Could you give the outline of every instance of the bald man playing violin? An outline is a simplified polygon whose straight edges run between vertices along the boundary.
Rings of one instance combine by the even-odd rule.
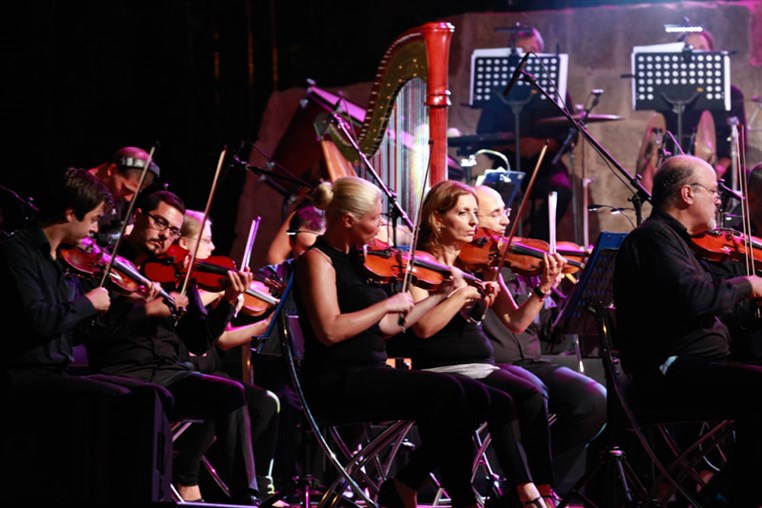
[[[105,373],[148,381],[162,385],[174,395],[177,417],[213,420],[222,461],[221,474],[228,482],[233,503],[248,505],[258,504],[258,487],[253,457],[249,415],[244,387],[237,381],[198,372],[191,361],[189,353],[204,354],[224,330],[233,315],[238,298],[253,280],[247,268],[241,271],[229,271],[227,275],[229,283],[219,303],[211,310],[207,311],[194,285],[188,285],[186,294],[181,294],[176,287],[169,293],[183,311],[180,316],[173,316],[164,302],[159,299],[144,303],[112,294],[111,309],[98,318],[87,343],[89,360],[93,368]],[[186,205],[178,196],[168,191],[156,191],[143,198],[136,208],[133,229],[125,238],[124,249],[118,253],[140,268],[147,262],[159,258],[180,235]],[[198,458],[179,454],[174,463],[174,480],[177,485],[194,486]],[[180,285],[173,281],[168,283],[175,286]]]
[[[587,446],[602,430],[606,421],[606,389],[598,382],[565,366],[559,365],[542,356],[542,344],[555,304],[550,295],[551,287],[540,285],[540,277],[522,276],[504,268],[503,273],[507,288],[519,305],[528,299],[543,300],[545,308],[538,313],[534,320],[525,331],[518,333],[511,331],[490,308],[481,324],[493,346],[495,361],[504,368],[537,386],[546,396],[549,413],[555,414],[557,418],[551,428],[551,447],[556,491],[562,493],[577,481],[570,476],[574,463]],[[502,235],[510,223],[503,199],[495,189],[485,186],[477,186],[478,208],[477,216],[479,227],[488,229]]]
[[[657,411],[664,408],[674,411],[706,412],[709,419],[732,418],[736,423],[736,447],[726,466],[728,484],[724,493],[733,507],[762,506],[762,469],[759,462],[762,450],[762,368],[732,360],[730,331],[720,317],[743,299],[762,299],[762,278],[752,275],[716,281],[696,254],[690,236],[715,228],[715,216],[720,202],[716,172],[712,166],[697,157],[681,155],[668,158],[655,173],[652,200],[653,210],[649,218],[626,237],[617,255],[613,283],[617,328],[617,340],[624,368],[632,375],[634,395],[644,407]]]

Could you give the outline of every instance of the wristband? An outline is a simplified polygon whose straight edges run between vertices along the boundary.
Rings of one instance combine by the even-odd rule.
[[[536,286],[532,289],[532,293],[539,299],[544,300],[551,295],[551,293],[542,291],[540,287]]]

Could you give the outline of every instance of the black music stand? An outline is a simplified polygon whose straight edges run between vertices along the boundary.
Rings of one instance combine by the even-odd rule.
[[[687,109],[731,111],[730,84],[730,60],[728,51],[694,51],[691,46],[680,43],[634,47],[631,55],[633,80],[633,110],[650,110],[663,111],[670,110],[677,115],[678,142],[683,144],[683,115]]]
[[[514,117],[515,153],[514,171],[521,171],[519,122],[521,110],[533,100],[539,101],[539,105],[555,110],[557,106],[546,95],[538,94],[532,85],[519,80],[511,89],[506,89],[523,56],[523,52],[518,48],[486,48],[473,50],[471,61],[470,105],[474,108],[484,108],[495,96],[511,107]],[[568,69],[568,54],[532,54],[528,57],[524,71],[536,75],[544,88],[549,91],[551,96],[561,97],[560,102],[566,97]]]
[[[598,320],[590,313],[589,308],[596,305],[608,308],[613,304],[613,285],[612,280],[615,256],[627,233],[601,232],[579,280],[552,325],[554,333],[571,335],[576,336],[574,342],[579,364],[582,368],[582,354],[579,342],[579,336],[597,336],[599,327]],[[597,345],[592,347],[586,347],[586,356],[597,356]]]

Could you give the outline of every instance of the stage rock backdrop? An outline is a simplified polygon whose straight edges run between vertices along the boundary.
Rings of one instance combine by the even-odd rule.
[[[631,73],[631,53],[634,46],[674,42],[674,35],[665,33],[664,24],[681,24],[686,16],[692,24],[702,25],[714,35],[716,49],[731,51],[731,81],[744,93],[748,136],[747,166],[762,161],[762,115],[757,114],[761,104],[751,99],[762,95],[762,1],[733,2],[677,2],[669,4],[643,4],[578,8],[517,13],[494,12],[468,13],[432,21],[447,21],[455,26],[450,57],[450,89],[453,95],[448,124],[466,134],[474,133],[479,111],[468,107],[469,96],[471,55],[474,49],[506,47],[509,35],[496,29],[520,24],[536,26],[544,36],[546,53],[558,51],[569,54],[568,88],[574,103],[583,103],[593,88],[604,89],[604,94],[593,113],[620,116],[622,120],[588,124],[589,132],[630,174],[634,174],[635,162],[650,115],[650,111],[634,111],[632,103],[632,79],[623,76]],[[264,263],[267,245],[279,226],[288,204],[267,180],[256,174],[248,174],[239,203],[233,257],[242,251],[252,219],[260,216],[262,220],[252,259],[252,267]],[[589,202],[631,209],[632,190],[623,175],[595,153],[590,144],[580,140],[574,152],[574,170],[578,205],[582,203],[580,179],[584,158],[589,185]],[[256,145],[267,154],[272,154],[284,133],[298,115],[300,100],[304,98],[305,88],[294,88],[271,94],[261,123]],[[593,242],[600,231],[626,232],[632,229],[635,219],[632,211],[612,216],[605,208],[589,215],[589,237]],[[370,81],[329,88],[363,107],[367,103],[370,87]],[[583,210],[577,209],[559,225],[559,240],[574,240],[574,219],[581,223]],[[255,152],[249,162],[264,167],[268,159]],[[303,150],[317,142],[314,135],[304,137]],[[646,204],[643,209],[646,218],[651,208]]]

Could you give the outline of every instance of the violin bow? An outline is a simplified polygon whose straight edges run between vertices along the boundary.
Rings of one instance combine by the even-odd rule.
[[[246,247],[242,257],[241,266],[242,268],[248,266],[249,266],[251,254],[258,231],[259,226],[261,221],[261,217],[259,216],[253,219],[250,226]]]
[[[201,223],[201,229],[202,233],[207,222],[213,198],[216,191],[218,180],[226,156],[227,148],[226,146],[222,151],[219,158],[216,170],[204,212],[203,219]],[[192,271],[192,267],[195,262],[201,242],[197,241],[195,246],[192,252],[191,257],[188,263],[186,273],[181,289],[180,293],[185,295]]]
[[[745,252],[745,266],[747,275],[751,275],[756,273],[756,268],[753,253],[751,223],[749,204],[748,199],[748,182],[746,177],[744,152],[745,148],[741,143],[744,136],[742,131],[740,136],[735,136],[735,156],[737,160],[731,162],[731,167],[736,172],[733,176],[739,183],[742,197],[741,204],[741,218]],[[740,125],[736,129],[743,129]]]
[[[129,203],[121,229],[111,253],[111,257],[100,282],[99,287],[104,287],[112,269],[117,256],[117,252],[120,247],[128,225],[130,217],[131,217],[138,199],[138,195],[141,191],[148,171],[153,161],[153,155],[155,151],[157,143],[150,149],[144,166],[141,172],[137,190]]]
[[[516,219],[511,225],[509,234],[507,235],[506,248],[501,256],[499,263],[495,266],[502,267],[509,252],[511,244],[516,233],[517,228],[524,213],[536,178],[547,151],[549,141],[546,139],[545,143],[541,151],[528,184],[516,215]],[[492,281],[497,280],[498,270],[489,275]]]
[[[484,281],[493,282],[497,280],[499,273],[499,267],[503,266],[508,253],[521,217],[525,209],[540,166],[545,156],[548,147],[549,141],[546,139],[535,166],[518,211],[516,216],[517,220],[512,223],[510,232],[506,241],[506,247],[497,265],[498,269],[494,270],[484,277]],[[469,311],[465,316],[466,320],[474,323],[483,321],[486,316],[487,310],[483,300],[479,300]],[[475,319],[475,315],[481,316]]]

